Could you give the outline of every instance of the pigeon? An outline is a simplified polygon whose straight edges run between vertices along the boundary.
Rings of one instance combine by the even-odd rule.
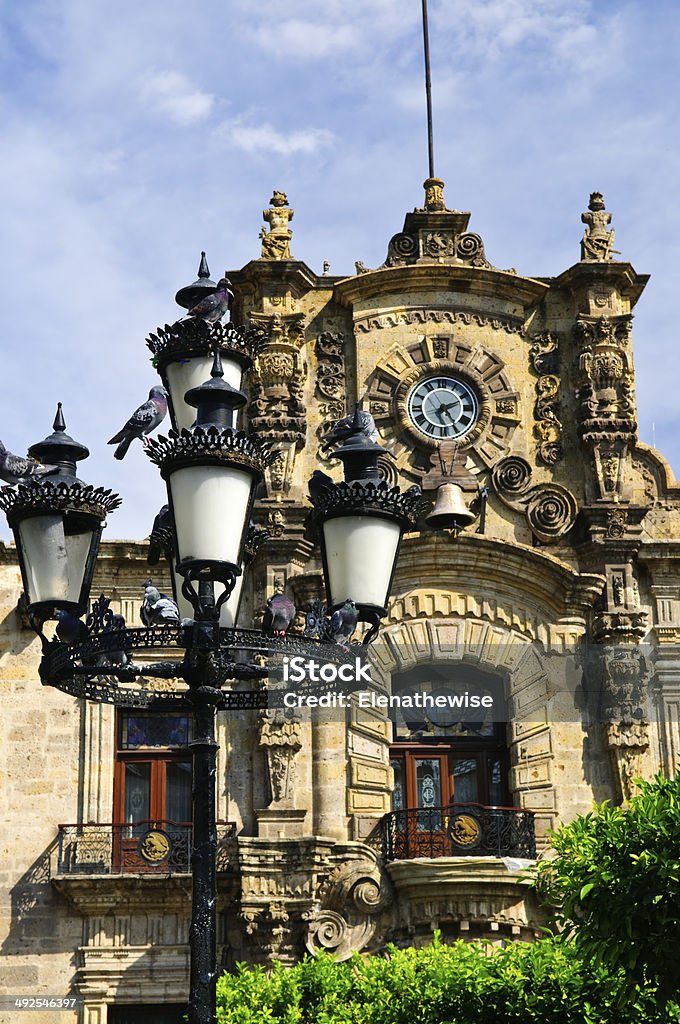
[[[316,500],[324,490],[334,487],[334,482],[331,477],[320,470],[314,470],[308,484],[310,498],[314,504]]]
[[[121,637],[121,647],[108,650],[104,656],[104,664],[123,666],[127,664],[129,660],[130,646],[126,650],[123,646]],[[118,613],[114,613],[104,630],[104,634],[108,635],[123,632],[126,628],[126,624],[124,616]]]
[[[263,629],[267,632],[280,637],[284,637],[296,614],[296,608],[292,600],[281,593],[276,593],[267,602],[267,607],[264,613],[263,622]]]
[[[56,634],[60,641],[67,644],[81,643],[88,639],[89,633],[86,624],[71,613],[63,609],[58,609],[55,614],[55,617],[57,621]]]
[[[333,638],[335,642],[344,646],[350,639],[354,633],[358,620],[358,613],[356,605],[349,597],[342,606],[334,611],[331,617],[330,628]]]
[[[164,504],[155,518],[149,540],[147,561],[150,566],[155,566],[163,555],[171,562],[173,547],[173,537],[172,520],[168,503]]]
[[[324,444],[328,445],[344,441],[351,433],[357,416],[362,429],[362,433],[374,443],[378,441],[379,435],[373,417],[369,412],[362,410],[347,415],[332,425],[324,440]]]
[[[44,465],[32,459],[20,457],[10,453],[0,440],[0,478],[7,483],[14,485],[27,482],[32,477],[38,477],[57,472],[58,467],[50,465]]]
[[[167,413],[168,405],[168,396],[166,390],[158,384],[150,389],[148,400],[137,409],[130,417],[122,429],[109,440],[107,444],[119,444],[114,453],[115,458],[121,460],[125,457],[132,441],[136,438],[141,438],[159,426]]]
[[[189,310],[187,316],[197,318],[213,324],[221,320],[230,307],[234,297],[234,293],[229,280],[224,277],[218,281],[216,291],[202,299],[193,307]]]
[[[176,602],[149,584],[145,588],[144,598],[140,610],[140,616],[144,625],[148,627],[170,623],[179,623],[179,611]]]

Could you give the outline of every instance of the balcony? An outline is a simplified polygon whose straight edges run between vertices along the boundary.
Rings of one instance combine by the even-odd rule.
[[[372,838],[386,862],[419,858],[462,857],[507,857],[532,859],[536,857],[534,813],[521,808],[486,806],[474,803],[457,803],[444,806],[394,811],[384,816]]]
[[[192,824],[163,820],[150,820],[127,824],[63,824],[59,826],[57,876],[142,874],[147,875],[189,874],[192,845]],[[218,822],[217,871],[226,870],[228,856],[228,841],[236,835],[236,825],[230,822]]]

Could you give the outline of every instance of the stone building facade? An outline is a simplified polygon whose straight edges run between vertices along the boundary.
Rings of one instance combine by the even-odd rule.
[[[321,562],[310,520],[307,481],[315,469],[340,477],[326,438],[332,425],[359,402],[372,414],[384,449],[380,467],[388,483],[420,484],[431,503],[453,481],[476,518],[463,532],[430,529],[424,519],[403,540],[387,619],[373,650],[373,703],[353,699],[346,713],[252,713],[219,716],[220,936],[222,963],[292,961],[308,950],[331,948],[340,956],[397,943],[425,943],[436,926],[448,937],[531,938],[542,914],[519,881],[525,861],[546,847],[548,830],[601,800],[627,801],[636,776],[672,770],[680,749],[680,488],[660,453],[637,440],[632,337],[633,309],[647,281],[613,250],[611,216],[596,192],[585,214],[580,259],[556,278],[527,277],[491,265],[466,213],[446,209],[442,181],[427,180],[424,206],[411,212],[389,243],[384,265],[343,278],[317,274],[295,256],[288,198],[277,191],[264,215],[260,256],[229,276],[237,293],[231,319],[261,327],[267,340],[247,380],[249,426],[281,449],[256,505],[255,519],[270,535],[248,571],[239,621],[257,624],[269,595],[286,590],[301,611],[322,594]],[[22,588],[13,547],[0,550],[0,678],[5,736],[0,752],[2,833],[0,863],[0,994],[77,996],[78,1008],[49,1013],[51,1023],[111,1024],[172,1021],[187,993],[188,833],[176,832],[178,859],[150,871],[135,860],[134,820],[186,820],[189,724],[75,700],[38,682],[39,647],[16,606]],[[149,577],[146,542],[104,543],[92,595],[105,591],[130,625],[137,624],[143,581]],[[376,698],[417,693],[438,694],[489,694],[495,714],[397,711]],[[167,590],[170,577],[154,568],[154,583]]]

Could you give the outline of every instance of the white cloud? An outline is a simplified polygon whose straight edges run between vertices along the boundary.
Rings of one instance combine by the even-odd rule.
[[[166,70],[156,72],[145,79],[142,96],[153,105],[158,111],[167,115],[180,126],[187,126],[195,122],[205,120],[212,110],[214,103],[214,96],[195,88],[185,75],[179,72]]]
[[[246,153],[268,153],[283,156],[291,156],[297,154],[313,154],[331,145],[334,138],[333,133],[325,129],[313,128],[292,130],[284,132],[267,123],[255,124],[236,121],[220,125],[219,133],[231,143]]]
[[[305,20],[300,18],[291,18],[278,23],[273,31],[269,26],[262,26],[254,33],[254,38],[263,50],[276,55],[304,58],[322,59],[331,54],[357,46],[361,40],[354,26],[345,23],[336,25]]]

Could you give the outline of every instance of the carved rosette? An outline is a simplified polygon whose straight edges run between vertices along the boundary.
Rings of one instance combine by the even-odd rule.
[[[255,434],[266,439],[280,451],[280,457],[271,467],[267,475],[269,493],[287,493],[290,488],[296,454],[304,445],[306,437],[306,420],[307,412],[304,392],[307,380],[307,368],[300,351],[304,341],[303,314],[283,315],[276,313],[271,316],[252,314],[251,320],[264,333],[266,340],[249,375],[250,401],[248,407],[249,424]]]
[[[324,459],[328,459],[329,454],[324,447],[324,439],[333,425],[345,415],[346,378],[345,367],[345,343],[342,335],[330,332],[324,332],[317,337],[315,348],[317,363],[315,385],[319,411],[322,419],[316,433],[321,447],[319,454]]]
[[[529,463],[519,456],[509,456],[498,463],[493,469],[491,480],[495,492],[508,507],[524,513],[533,535],[544,544],[554,543],[566,534],[574,525],[578,511],[576,499],[567,488],[554,483],[531,486],[532,469]]]
[[[539,440],[537,448],[537,456],[545,464],[552,465],[563,459],[562,426],[559,396],[560,384],[558,354],[558,340],[554,335],[547,333],[535,337],[529,351],[531,368],[538,377],[535,387],[536,399],[534,410],[535,421],[534,431]]]
[[[259,744],[265,749],[271,798],[270,803],[291,802],[294,796],[295,776],[295,756],[302,747],[301,732],[299,719],[280,710],[265,712],[261,718]]]
[[[478,400],[479,415],[474,425],[458,442],[461,449],[474,449],[486,466],[491,467],[507,453],[512,436],[519,423],[519,397],[507,377],[504,363],[495,353],[480,345],[473,347],[449,335],[425,337],[405,348],[395,348],[379,362],[368,383],[368,410],[373,416],[381,436],[386,442],[399,467],[419,478],[427,471],[420,459],[414,459],[414,450],[435,450],[438,442],[425,436],[413,426],[408,413],[408,397],[413,387],[424,377],[435,374],[450,374],[465,381]]]
[[[578,510],[575,498],[566,488],[556,484],[550,484],[545,486],[535,488],[528,500],[526,510],[527,519],[534,536],[545,543],[549,543],[558,539],[571,529],[574,524]]]

